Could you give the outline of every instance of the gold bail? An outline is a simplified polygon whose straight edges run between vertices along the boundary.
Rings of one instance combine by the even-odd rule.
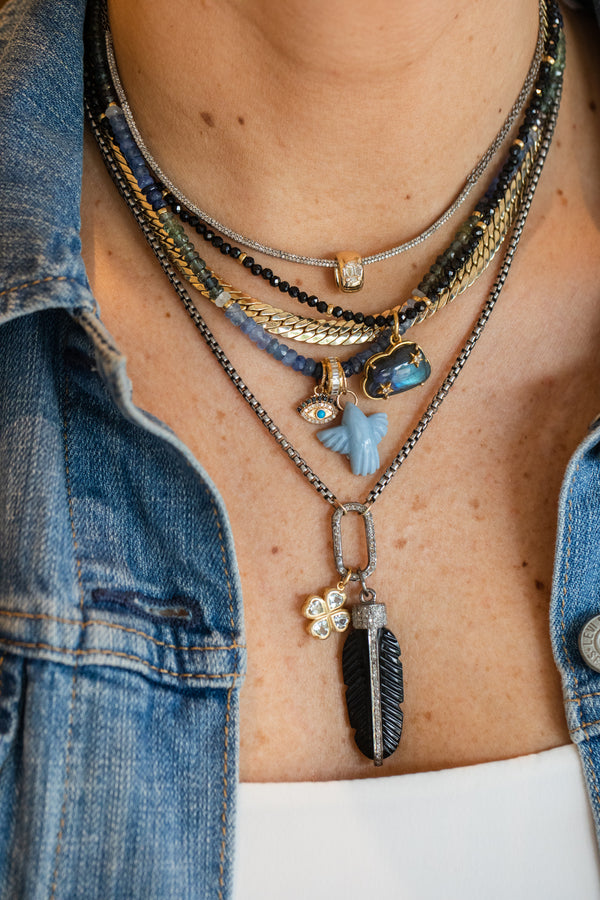
[[[345,394],[347,391],[346,377],[341,362],[338,358],[334,357],[323,360],[323,375],[320,386],[324,393],[332,396],[336,398],[341,395]]]
[[[335,271],[336,286],[343,292],[354,292],[362,289],[364,282],[364,267],[361,256],[356,251],[347,251],[336,254],[337,265]]]
[[[400,332],[399,323],[399,318],[398,314],[399,310],[399,307],[395,307],[392,311],[393,319],[393,329],[392,333],[390,337],[390,344],[394,346],[398,344],[402,343],[402,336]]]

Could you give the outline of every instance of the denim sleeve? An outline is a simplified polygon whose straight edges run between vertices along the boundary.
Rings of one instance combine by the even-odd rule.
[[[577,450],[569,464],[561,492],[551,611],[551,633],[555,660],[561,674],[568,727],[572,738],[579,750],[600,846],[600,673],[588,665],[580,647],[580,637],[587,623],[600,614],[600,420],[595,421],[587,438]],[[600,661],[600,645],[595,651]]]
[[[136,900],[227,898],[230,891],[238,736],[238,690],[245,666],[239,583],[228,522],[218,493],[193,459],[166,428],[132,406],[123,366],[99,324],[55,309],[17,318],[0,328],[0,676],[0,900]]]

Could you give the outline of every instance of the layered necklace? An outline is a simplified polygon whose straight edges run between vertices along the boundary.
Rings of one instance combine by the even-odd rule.
[[[564,67],[564,34],[556,0],[540,0],[538,41],[525,83],[501,130],[470,175],[455,202],[422,234],[372,257],[340,252],[332,261],[282,251],[239,234],[187,199],[159,168],[139,133],[119,78],[103,0],[89,3],[86,30],[85,95],[89,123],[111,176],[193,322],[228,377],[274,439],[319,495],[333,508],[331,520],[333,556],[338,578],[327,590],[308,596],[302,609],[310,636],[320,640],[353,627],[345,642],[342,658],[349,721],[359,750],[378,765],[397,748],[402,732],[403,675],[398,640],[386,626],[386,608],[369,582],[378,563],[372,508],[412,451],[457,378],[488,321],[506,280],[550,145],[559,108]],[[380,470],[377,446],[387,431],[386,413],[363,414],[347,379],[360,374],[362,393],[379,402],[426,382],[432,368],[420,345],[404,339],[405,332],[438,312],[476,281],[506,241],[498,277],[464,346],[413,431],[362,501],[341,501],[290,442],[245,383],[202,318],[188,289],[216,306],[260,348],[291,369],[315,381],[313,391],[297,408],[306,421],[326,425],[343,409],[342,423],[317,434],[324,445],[349,458],[354,475],[368,475]],[[454,215],[481,178],[523,110],[522,121],[495,178],[411,295],[374,316],[346,310],[300,291],[232,242],[260,253],[301,264],[333,267],[340,291],[360,290],[366,264],[382,262],[425,240]],[[190,238],[192,230],[215,252],[236,260],[261,281],[322,314],[324,318],[293,315],[234,288],[203,259]],[[362,568],[346,564],[343,551],[342,521],[348,514],[358,514],[364,522],[367,562]],[[304,344],[350,345],[371,344],[345,361],[334,355],[320,363],[282,343],[280,336]],[[346,608],[351,583],[359,586],[358,603]]]

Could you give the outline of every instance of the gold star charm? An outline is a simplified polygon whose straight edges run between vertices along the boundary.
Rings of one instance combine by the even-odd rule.
[[[385,399],[388,399],[393,392],[393,388],[392,387],[391,382],[387,382],[380,385],[377,392],[379,395]]]
[[[410,364],[414,365],[418,368],[422,359],[421,349],[419,348],[411,354],[410,360]]]
[[[347,609],[342,608],[347,599],[343,587],[339,585],[335,588],[331,588],[325,591],[324,596],[310,595],[302,606],[302,614],[310,620],[306,627],[310,636],[323,640],[327,639],[333,631],[342,632],[348,628],[351,618],[350,614]]]

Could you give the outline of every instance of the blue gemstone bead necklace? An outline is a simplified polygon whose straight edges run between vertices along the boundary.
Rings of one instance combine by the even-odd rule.
[[[224,372],[270,434],[319,495],[333,507],[331,521],[334,564],[339,578],[337,584],[319,593],[310,593],[302,607],[308,633],[318,641],[354,626],[345,642],[342,659],[349,722],[357,748],[378,766],[397,749],[402,734],[404,685],[399,643],[387,626],[386,605],[378,601],[375,590],[366,584],[375,571],[377,563],[373,507],[418,442],[462,370],[491,315],[511,267],[552,138],[561,96],[564,51],[560,14],[554,0],[548,2],[549,31],[556,42],[556,54],[548,64],[551,83],[547,114],[540,118],[539,152],[522,194],[496,282],[467,341],[417,425],[362,502],[341,502],[289,441],[244,382],[201,317],[184,284],[191,270],[217,304],[228,306],[226,288],[210,272],[165,209],[161,192],[123,127],[118,112],[111,112],[110,81],[98,73],[95,38],[103,23],[101,3],[90,1],[86,26],[86,106],[90,126],[110,174],[192,320]],[[356,469],[368,469],[378,441],[388,426],[379,413],[366,418],[354,403],[345,404],[342,426],[325,430],[320,438],[355,460]],[[425,364],[420,349],[406,351],[397,316],[386,346],[367,361],[363,378],[367,391],[378,393],[381,387],[393,391],[398,369],[407,363],[417,368]],[[356,512],[364,521],[368,563],[361,568],[345,565],[341,526],[344,516]],[[345,374],[338,359],[329,359],[323,366],[322,386],[341,397],[345,386]],[[360,584],[360,596],[349,612],[345,607],[350,584]],[[328,413],[313,409],[315,421],[322,421]]]
[[[113,92],[118,99],[130,130],[129,135],[137,146],[140,162],[145,161],[176,193],[167,192],[160,183],[155,183],[157,193],[152,197],[160,204],[160,190],[164,203],[177,215],[215,248],[239,262],[253,275],[262,277],[271,286],[333,318],[379,328],[393,326],[394,315],[398,314],[400,323],[410,326],[430,315],[454,296],[445,297],[454,284],[461,284],[460,270],[469,265],[483,234],[482,226],[488,225],[496,217],[505,215],[498,205],[506,193],[506,187],[519,171],[534,141],[532,135],[541,125],[544,77],[548,56],[556,52],[556,42],[548,29],[546,3],[540,0],[539,9],[540,24],[535,52],[522,89],[505,123],[476,168],[481,176],[504,138],[528,99],[528,104],[519,134],[492,185],[480,200],[475,211],[458,231],[450,247],[438,257],[409,300],[400,308],[375,316],[349,310],[322,301],[284,280],[214,232],[198,214],[205,215],[174,187],[158,167],[146,147],[136,125],[119,78],[108,25],[105,30],[107,69],[104,77],[111,79]],[[268,248],[264,250],[272,255],[310,263],[310,259]],[[424,238],[422,234],[418,239],[385,252],[380,256],[387,259]],[[316,264],[331,263],[331,260],[312,260]],[[293,365],[294,356],[288,354],[289,365]],[[225,228],[227,234],[242,237]],[[490,262],[493,254],[489,254],[485,264]],[[433,228],[426,231],[427,236],[434,232]],[[476,180],[467,181],[473,188]],[[249,241],[252,247],[257,242]]]
[[[271,354],[274,359],[298,372],[313,378],[318,365],[323,372],[323,364],[300,355],[294,350],[270,335],[236,303],[220,281],[207,269],[189,241],[183,227],[165,210],[161,192],[141,157],[122,112],[117,105],[109,105],[104,111],[104,118],[109,122],[111,134],[127,168],[121,163],[121,169],[128,174],[138,193],[152,209],[165,229],[169,228],[169,236],[189,267],[193,269],[215,304],[224,308],[226,317],[261,349]],[[366,417],[354,402],[345,404],[342,425],[317,433],[324,446],[348,456],[353,473],[357,475],[372,475],[379,467],[378,444],[387,431],[387,416],[382,413]],[[299,411],[304,419],[313,424],[326,424],[336,417],[341,408],[341,398],[346,394],[345,371],[337,359],[331,359],[326,362],[330,371],[339,364],[337,384],[333,386],[331,376],[318,383],[312,396],[301,404]],[[368,359],[388,345],[390,334],[382,333],[374,344],[344,363],[349,374],[361,369]]]
[[[193,268],[216,305],[225,307],[225,316],[260,348],[271,354],[274,359],[303,374],[314,377],[318,365],[323,372],[323,364],[302,356],[267,333],[261,325],[250,318],[232,298],[221,282],[207,268],[187,238],[184,228],[169,215],[161,204],[162,195],[140,155],[121,110],[115,105],[109,105],[104,111],[104,118],[110,125],[110,131],[115,144],[122,156],[121,169],[125,171],[123,160],[127,165],[128,175],[163,226],[169,228],[169,237],[189,267]],[[387,416],[383,413],[366,416],[352,400],[341,406],[341,399],[347,394],[345,377],[361,370],[367,361],[386,356],[390,346],[390,334],[384,331],[373,344],[342,364],[336,359],[327,360],[330,368],[339,363],[340,375],[338,386],[333,388],[329,380],[318,383],[312,396],[302,403],[298,410],[305,420],[314,424],[325,424],[332,420],[343,407],[342,425],[318,433],[318,437],[326,447],[341,453],[349,458],[354,475],[372,475],[379,467],[378,444],[387,431]],[[425,380],[430,371],[428,363],[419,349],[420,357],[423,361],[421,381]],[[400,389],[400,369],[397,365],[394,392]],[[400,325],[396,322],[396,340],[403,347],[400,336]],[[405,345],[417,348],[413,343]]]
[[[183,274],[191,281],[197,280],[215,305],[224,309],[226,317],[260,348],[293,370],[317,380],[317,385],[312,396],[302,403],[298,409],[305,420],[315,424],[325,424],[335,417],[341,406],[340,397],[346,394],[345,380],[334,390],[323,382],[323,366],[315,360],[300,354],[268,333],[260,323],[253,320],[233,298],[226,285],[208,268],[189,239],[184,227],[166,207],[163,192],[146,165],[122,111],[113,101],[100,113],[108,124],[118,159],[147,205],[157,219],[165,246],[179,263]],[[383,400],[424,383],[430,375],[431,367],[422,349],[415,343],[402,340],[401,333],[407,329],[409,320],[395,311],[392,317],[394,327],[392,333],[379,334],[373,345],[340,364],[344,375],[349,376],[363,369],[362,389],[366,396],[375,400]],[[379,466],[377,445],[387,430],[387,421],[382,413],[368,417],[346,408],[342,425],[318,434],[319,439],[329,448],[348,456],[354,475],[371,475]],[[368,453],[353,452],[352,447],[360,440],[370,448]],[[504,197],[507,188],[501,188]],[[385,420],[385,429],[380,425]]]
[[[327,362],[339,368],[341,377],[334,386],[326,376],[322,363],[300,353],[275,337],[265,324],[249,314],[246,296],[228,287],[200,256],[183,226],[193,227],[208,240],[209,231],[167,191],[148,164],[148,155],[133,119],[118,75],[106,13],[98,15],[89,29],[88,55],[93,63],[93,94],[101,119],[108,125],[115,158],[156,220],[156,231],[167,252],[185,278],[213,302],[256,346],[290,369],[315,380],[314,393],[299,405],[298,412],[311,424],[326,424],[343,408],[340,399],[347,396],[346,378],[362,371],[362,392],[371,400],[384,400],[424,383],[432,373],[429,361],[419,345],[401,338],[407,328],[441,308],[452,297],[441,299],[460,275],[458,291],[464,289],[462,279],[471,284],[488,265],[507,232],[510,219],[518,210],[522,188],[540,147],[540,129],[550,113],[561,64],[555,66],[558,47],[555,31],[548,24],[545,0],[540,0],[540,27],[534,60],[526,81],[535,81],[521,128],[500,171],[448,249],[440,255],[407,303],[377,317],[326,307],[332,318],[352,318],[374,330],[374,343],[343,362],[334,357]],[[346,439],[335,439],[345,433],[346,423],[318,435],[325,445],[349,456],[354,474],[370,474],[380,466],[377,454],[367,453],[361,463],[353,462],[358,456],[347,451]],[[269,283],[280,279],[235,247],[224,244],[220,236],[211,235],[211,244],[239,261],[255,275],[269,275]],[[373,447],[386,431],[376,424],[384,420],[362,416],[370,426]],[[345,418],[356,426],[360,416],[349,410]],[[507,218],[504,230],[496,227],[498,218]],[[525,85],[514,108],[526,97]],[[318,310],[325,303],[314,297]],[[301,339],[292,328],[291,339]],[[382,332],[381,323],[392,328]],[[538,54],[540,45],[545,56]]]
[[[169,206],[224,255],[228,255],[248,269],[254,276],[261,276],[274,287],[323,313],[350,320],[357,315],[362,322],[363,314],[329,305],[277,276],[269,267],[264,267],[237,247],[236,243],[265,255],[308,266],[334,268],[338,288],[346,293],[362,289],[365,266],[392,258],[416,246],[431,237],[462,205],[485,173],[512,127],[517,120],[529,98],[543,58],[551,49],[547,44],[547,8],[545,0],[538,0],[538,35],[530,66],[519,94],[497,134],[465,181],[464,187],[454,202],[440,215],[436,221],[417,236],[394,247],[363,258],[361,254],[350,252],[336,254],[336,259],[312,257],[271,247],[260,241],[247,237],[228,227],[187,199],[162,170],[148,149],[139,131],[119,77],[110,38],[108,44],[108,60],[114,87],[133,135],[147,164],[169,191],[166,197]],[[388,315],[388,321],[376,323],[381,327],[393,325]],[[349,274],[343,273],[346,265]]]

